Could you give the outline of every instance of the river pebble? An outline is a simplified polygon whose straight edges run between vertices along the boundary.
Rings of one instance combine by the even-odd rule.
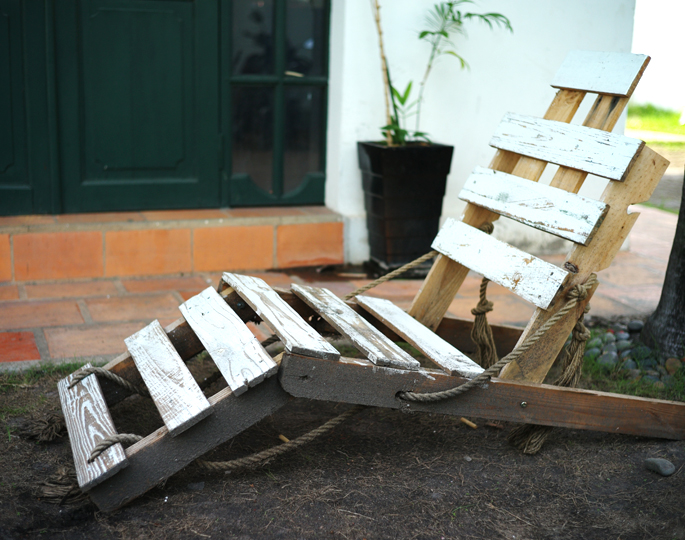
[[[653,471],[663,476],[668,476],[672,475],[676,471],[675,467],[673,463],[665,459],[661,458],[647,458],[644,463],[646,468],[651,471]]]

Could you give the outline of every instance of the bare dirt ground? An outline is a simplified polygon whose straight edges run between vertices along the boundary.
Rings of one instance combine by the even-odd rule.
[[[0,538],[112,538],[191,539],[213,538],[260,539],[537,539],[685,539],[685,443],[579,431],[555,430],[540,454],[527,457],[505,441],[512,424],[499,429],[477,420],[478,429],[471,429],[453,417],[368,408],[318,440],[259,468],[226,474],[206,472],[193,464],[116,513],[104,514],[86,500],[79,505],[51,503],[42,498],[39,484],[73,462],[67,436],[41,445],[19,434],[27,418],[60,409],[55,384],[62,375],[52,374],[24,383],[2,384],[0,406],[6,417],[0,445]],[[347,406],[295,399],[280,411],[209,454],[206,459],[230,460],[278,444],[279,433],[293,439],[345,410]],[[133,397],[112,408],[120,432],[144,433],[158,426],[153,406],[145,398]],[[663,457],[675,463],[676,474],[665,478],[645,469],[643,462],[647,457]]]

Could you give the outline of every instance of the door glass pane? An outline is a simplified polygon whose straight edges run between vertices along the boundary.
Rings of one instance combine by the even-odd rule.
[[[232,90],[232,174],[248,174],[256,184],[267,192],[271,192],[271,180],[273,172],[273,130],[274,88],[260,87],[237,86]]]
[[[288,0],[287,8],[286,33],[286,71],[308,75],[321,75],[325,73],[326,29],[327,17],[325,0]]]
[[[235,0],[232,4],[232,68],[234,74],[273,74],[274,68],[274,0]]]
[[[284,193],[289,192],[299,186],[307,173],[322,172],[322,161],[323,142],[325,135],[323,127],[324,103],[324,90],[320,87],[297,86],[285,88],[285,112],[286,116],[284,138]]]

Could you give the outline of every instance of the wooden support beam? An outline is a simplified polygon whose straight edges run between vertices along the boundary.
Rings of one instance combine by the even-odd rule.
[[[287,354],[283,359],[279,375],[283,390],[296,397],[342,402],[406,410],[447,414],[459,417],[475,417],[533,424],[680,440],[685,438],[685,403],[649,399],[577,389],[562,388],[548,385],[540,385],[494,379],[455,398],[432,403],[419,403],[403,401],[397,397],[398,392],[434,392],[448,389],[463,383],[465,379],[448,375],[441,371],[424,369],[412,372],[376,366],[364,360],[341,358],[339,362],[320,361]]]

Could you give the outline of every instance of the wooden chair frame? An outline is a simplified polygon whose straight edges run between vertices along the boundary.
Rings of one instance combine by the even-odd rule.
[[[215,355],[227,354],[222,344],[212,344],[212,332],[196,331],[204,316],[203,306],[213,303],[220,312],[228,306],[238,322],[263,321],[278,327],[283,314],[269,315],[269,305],[285,302],[294,311],[286,316],[305,334],[300,321],[308,321],[316,334],[364,334],[369,324],[392,341],[410,341],[397,325],[370,313],[367,300],[342,302],[321,291],[302,287],[270,290],[250,278],[225,274],[218,292],[204,291],[204,299],[183,304],[183,317],[162,330],[157,323],[126,340],[129,350],[105,366],[106,370],[134,384],[148,387],[167,425],[126,449],[116,444],[91,463],[87,458],[94,445],[108,433],[116,433],[107,408],[129,396],[131,392],[108,380],[89,376],[71,388],[74,373],[59,385],[81,487],[104,512],[116,509],[159,483],[205,453],[277,410],[294,397],[299,397],[392,408],[675,439],[685,438],[685,404],[545,385],[541,384],[593,293],[595,288],[521,357],[508,365],[497,377],[459,397],[435,403],[410,403],[397,397],[402,392],[435,392],[455,387],[468,380],[468,362],[453,369],[443,361],[441,369],[422,368],[405,359],[385,360],[382,353],[367,353],[368,359],[345,359],[323,345],[277,332],[287,346],[271,366],[267,357],[251,382],[236,382],[225,375],[230,386],[207,399],[191,390],[183,402],[163,384],[149,384],[166,378],[184,380],[183,363],[206,348],[217,362]],[[569,291],[609,265],[623,243],[639,214],[627,212],[630,204],[647,201],[669,163],[642,143],[628,143],[627,162],[605,189],[595,222],[568,254],[559,285],[553,285],[549,299],[539,305],[525,330],[495,324],[492,328],[499,353],[506,354],[541,327],[564,306]],[[572,53],[553,82],[558,91],[543,120],[569,124],[587,93],[598,94],[582,126],[608,132],[614,128],[650,58],[644,56],[591,53]],[[470,269],[442,253],[436,260],[407,313],[464,354],[474,352],[469,336],[474,323],[445,314]],[[500,147],[484,175],[506,174],[537,183],[549,161],[519,154],[505,136],[501,140],[493,139]],[[589,173],[561,163],[550,185],[576,195]],[[499,217],[490,207],[469,202],[461,223],[476,228]],[[340,321],[325,315],[327,309],[352,312],[356,318]],[[577,68],[589,62],[601,67],[579,77]],[[505,120],[515,126],[526,120],[510,114]],[[141,375],[149,364],[163,375]],[[146,343],[154,339],[158,346],[145,349]],[[193,402],[193,412],[184,411],[188,401]],[[443,246],[441,232],[434,245]],[[277,371],[278,377],[265,378]]]

